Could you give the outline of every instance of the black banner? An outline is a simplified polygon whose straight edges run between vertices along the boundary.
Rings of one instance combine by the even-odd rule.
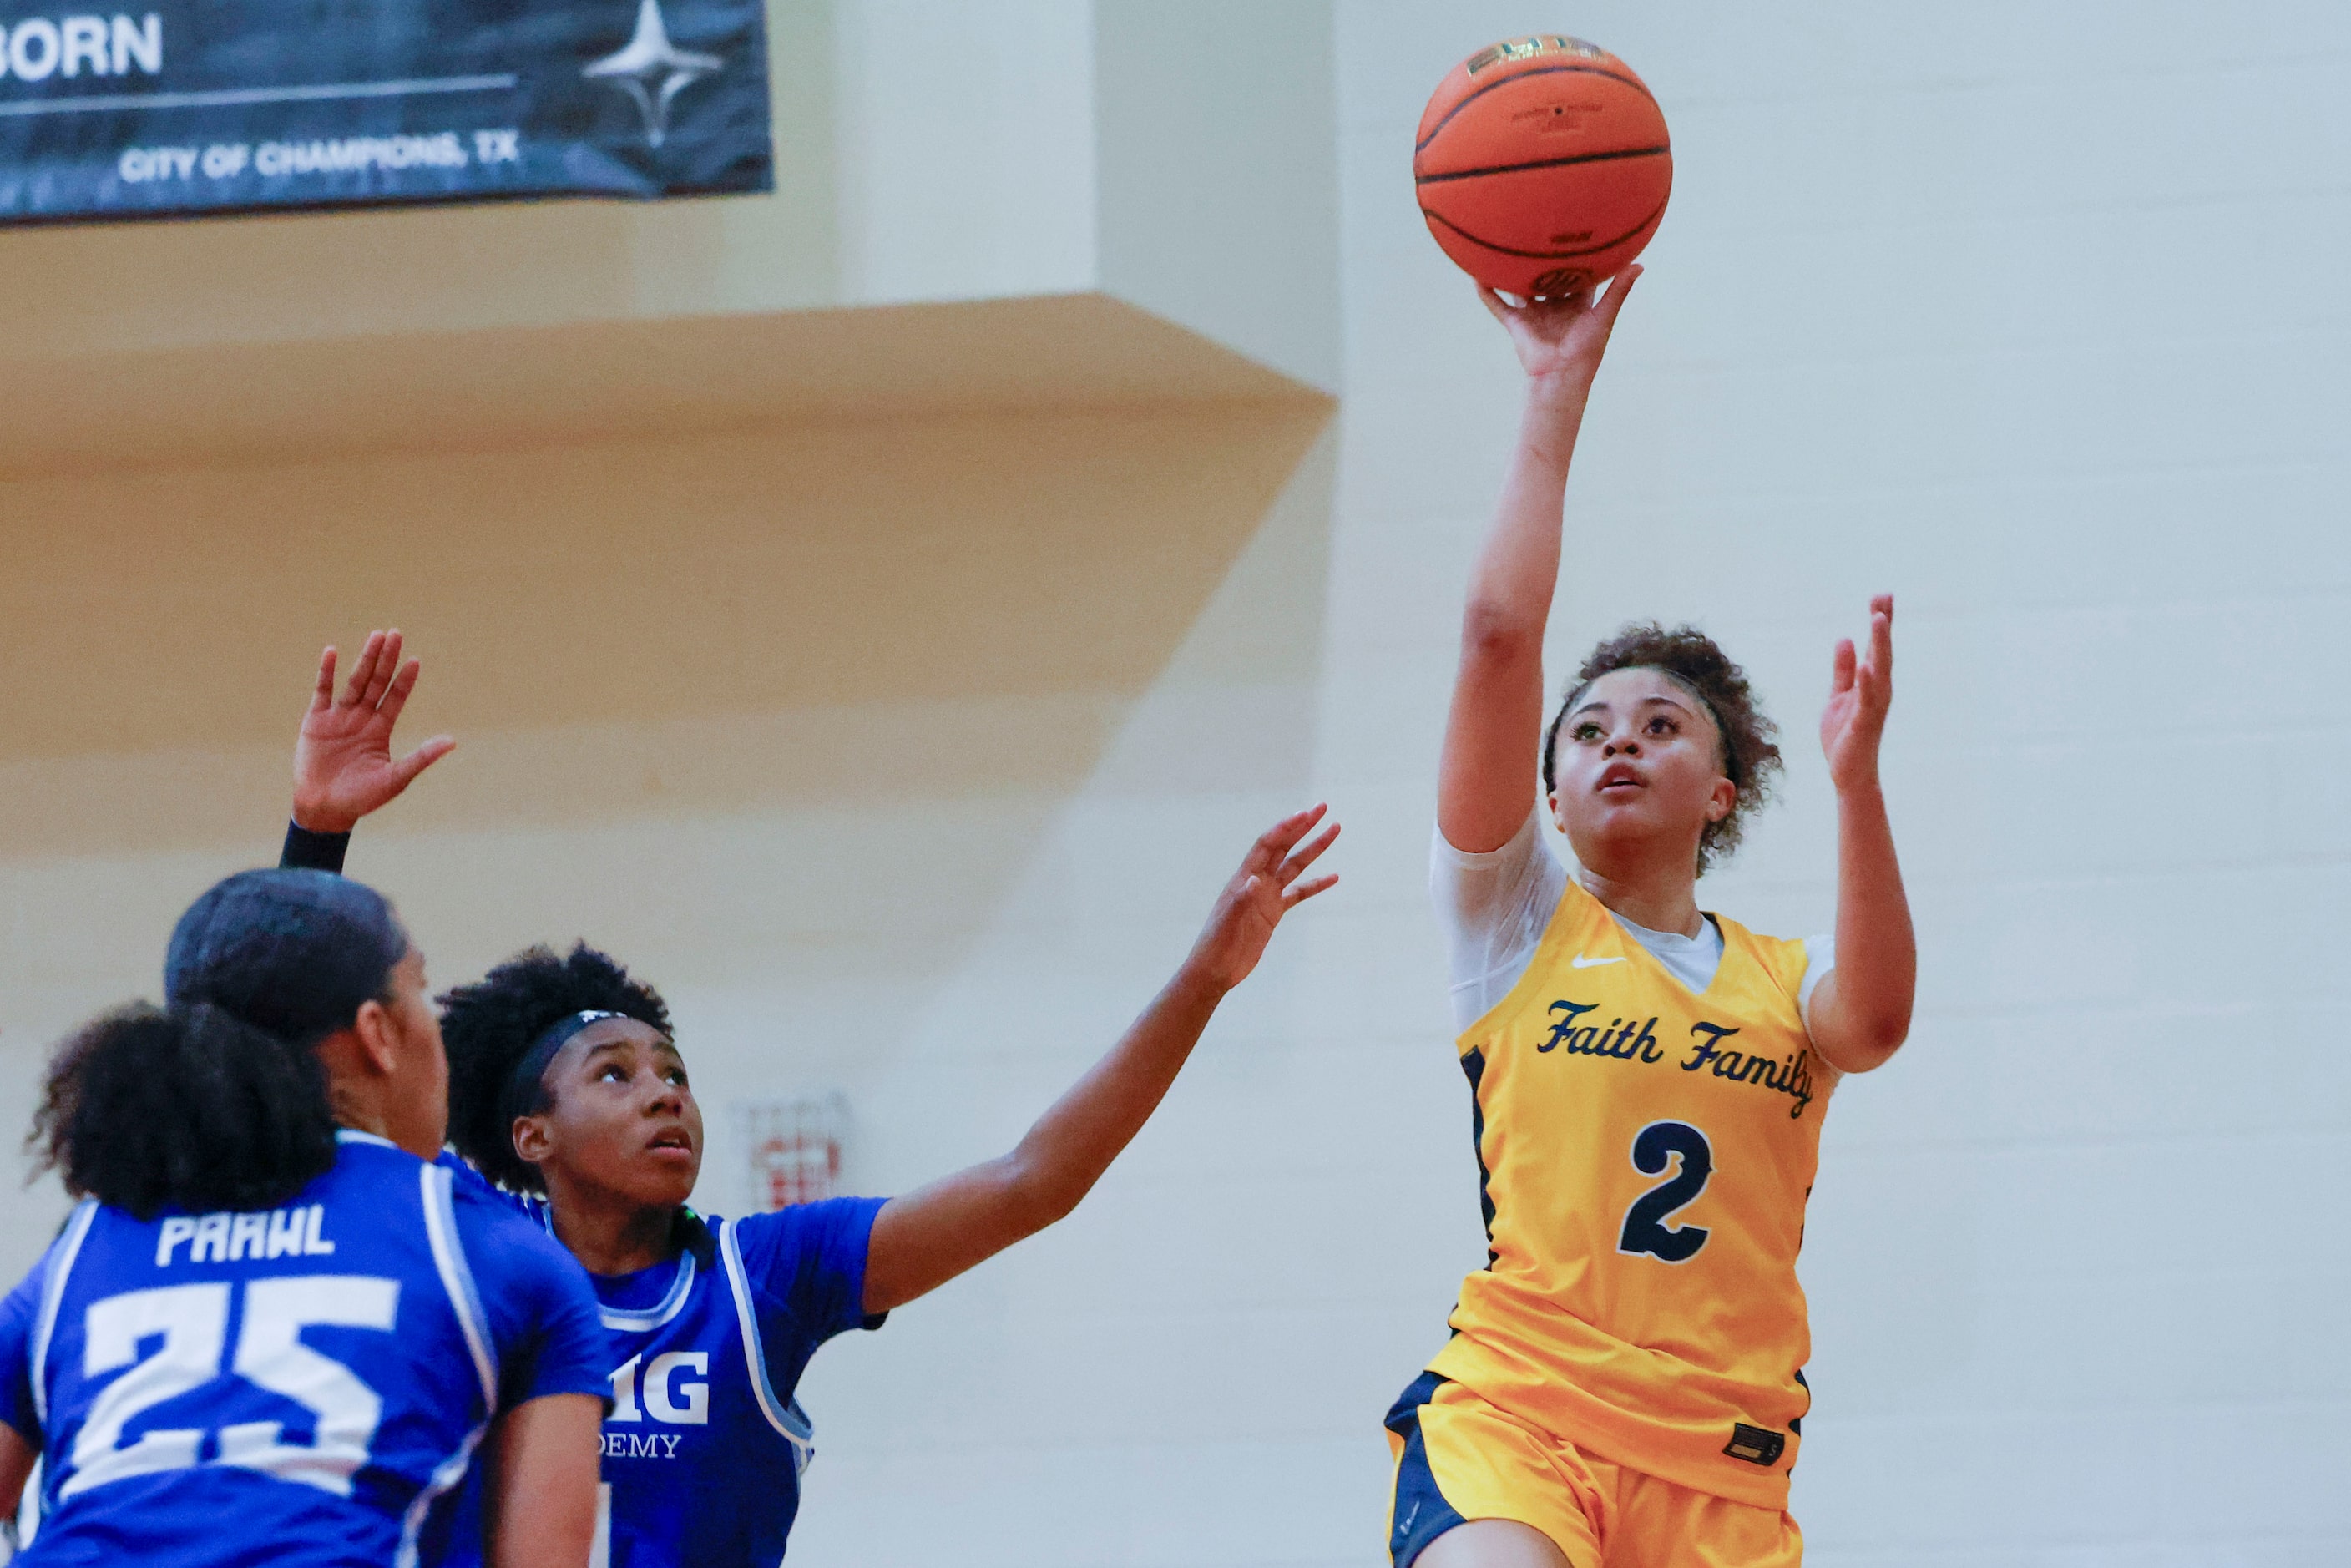
[[[0,0],[0,223],[107,219],[232,211],[573,194],[637,197],[770,190],[773,182],[763,0]]]

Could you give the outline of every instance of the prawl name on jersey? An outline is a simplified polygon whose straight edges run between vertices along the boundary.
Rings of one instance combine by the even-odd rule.
[[[157,1238],[154,1263],[159,1269],[175,1262],[263,1260],[287,1256],[333,1256],[336,1243],[323,1236],[324,1205],[311,1205],[269,1211],[238,1213],[218,1212],[197,1216],[172,1216],[162,1218]],[[175,1259],[174,1252],[184,1243],[189,1246],[184,1259]]]

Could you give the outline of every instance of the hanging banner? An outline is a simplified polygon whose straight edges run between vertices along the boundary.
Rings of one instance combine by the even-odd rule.
[[[0,223],[97,220],[225,212],[563,195],[636,197],[767,191],[773,183],[763,0],[131,0],[119,11],[85,0],[0,0]]]

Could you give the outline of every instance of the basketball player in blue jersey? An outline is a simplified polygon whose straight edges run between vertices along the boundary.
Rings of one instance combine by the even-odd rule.
[[[1286,819],[1256,841],[1184,964],[1116,1046],[1006,1155],[893,1199],[843,1198],[725,1221],[689,1208],[703,1157],[703,1122],[663,998],[601,952],[532,949],[443,998],[451,1063],[451,1142],[497,1186],[519,1195],[590,1270],[614,1345],[611,1412],[604,1426],[603,1516],[597,1562],[617,1568],[732,1568],[781,1560],[814,1440],[793,1388],[818,1346],[843,1330],[879,1327],[884,1315],[1069,1214],[1157,1107],[1224,994],[1251,972],[1282,915],[1337,879],[1301,880],[1337,834],[1319,807]],[[298,747],[289,857],[339,869],[350,829],[449,748],[442,738],[397,761],[390,754],[391,727],[418,675],[394,633],[372,635],[340,698],[329,649]]]
[[[453,1492],[488,1441],[489,1560],[501,1568],[581,1568],[593,1538],[598,1424],[611,1362],[593,1299],[578,1265],[509,1207],[434,1162],[445,1133],[447,1065],[420,956],[379,894],[337,876],[286,870],[246,873],[213,886],[178,922],[166,963],[167,1008],[129,1007],[87,1025],[53,1057],[33,1138],[80,1203],[42,1260],[0,1306],[0,1504],[12,1511],[37,1458],[42,1460],[41,1523],[19,1561],[33,1567],[137,1561],[195,1567],[352,1568],[443,1561]]]

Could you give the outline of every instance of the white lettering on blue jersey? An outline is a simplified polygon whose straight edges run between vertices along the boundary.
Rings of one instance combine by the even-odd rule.
[[[461,1480],[498,1401],[496,1355],[455,1225],[449,1174],[366,1135],[344,1134],[335,1166],[277,1210],[163,1216],[150,1221],[93,1202],[81,1205],[47,1260],[28,1338],[16,1341],[44,1436],[42,1544],[70,1554],[140,1541],[158,1562],[301,1563],[365,1558],[410,1566],[434,1501]],[[340,1521],[321,1535],[321,1505]],[[365,1217],[364,1224],[333,1227],[333,1217]]]
[[[770,1568],[783,1558],[814,1436],[791,1391],[816,1348],[838,1332],[878,1324],[862,1307],[863,1266],[878,1199],[837,1199],[736,1222],[682,1216],[680,1249],[672,1260],[630,1275],[596,1281],[601,1319],[611,1340],[597,1532],[590,1562],[602,1568]],[[452,1540],[460,1545],[451,1568],[479,1563],[478,1488],[470,1487]],[[545,1224],[543,1201],[523,1205]]]
[[[189,1263],[274,1260],[285,1256],[332,1256],[336,1244],[323,1236],[325,1205],[311,1205],[256,1213],[213,1213],[196,1217],[172,1216],[160,1219],[153,1260],[159,1269],[180,1260]],[[183,1243],[188,1249],[183,1260],[174,1258]]]

